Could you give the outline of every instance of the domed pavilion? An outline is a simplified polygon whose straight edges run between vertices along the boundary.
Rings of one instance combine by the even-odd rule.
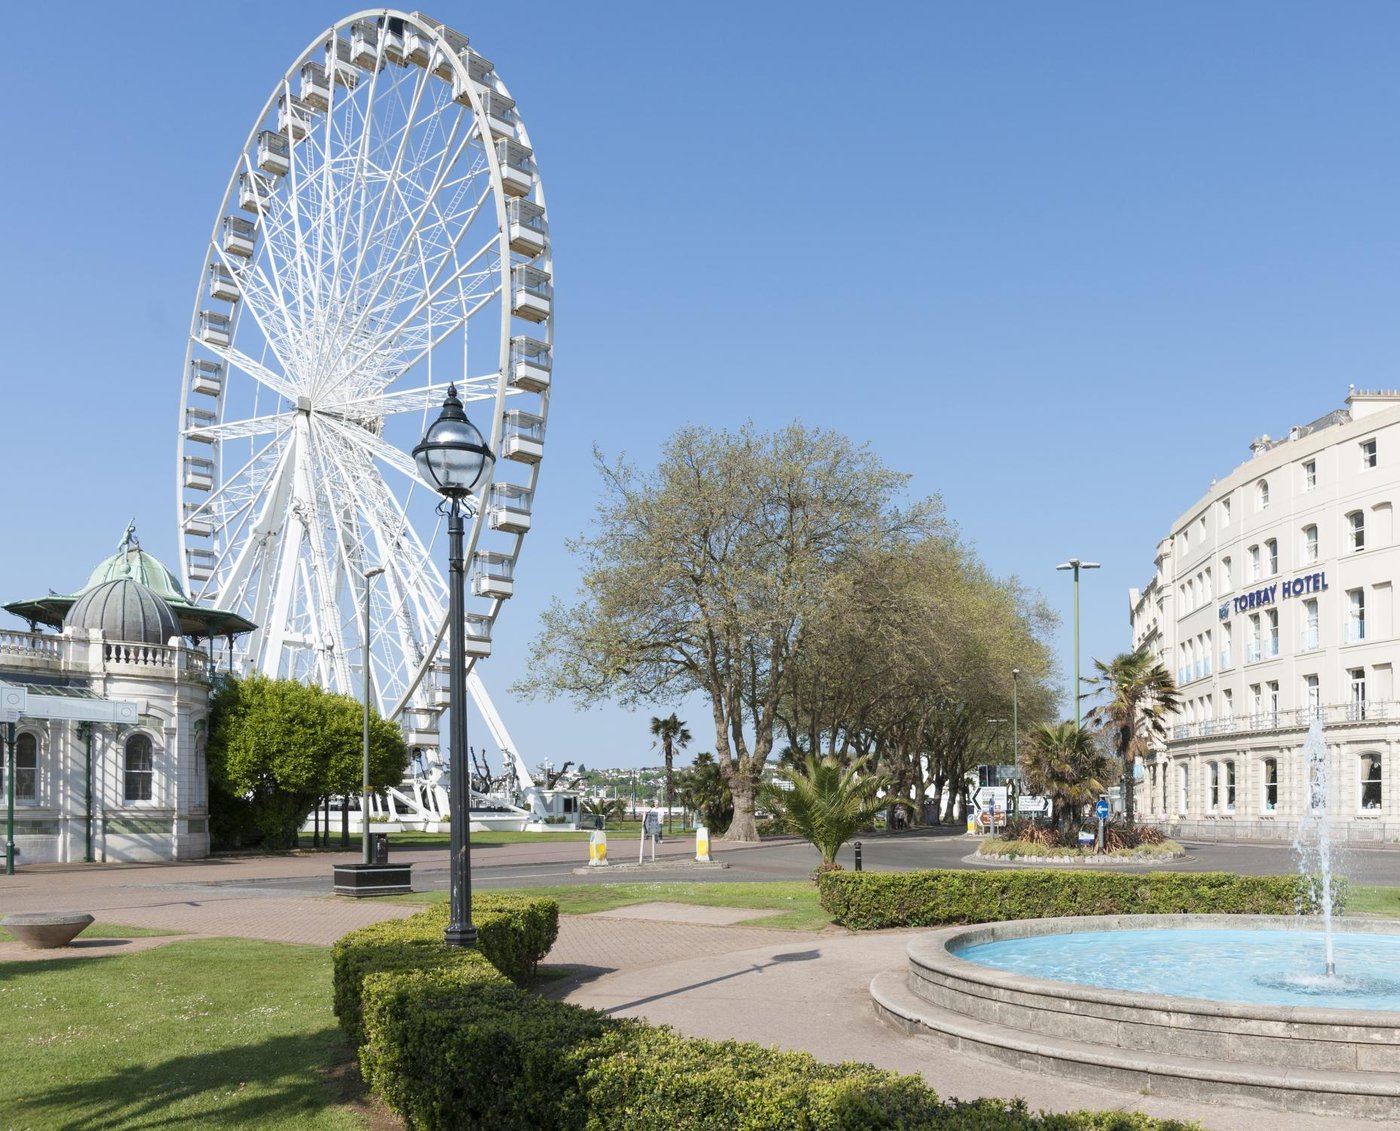
[[[28,622],[29,631],[0,631],[0,691],[22,692],[26,706],[17,723],[15,742],[15,842],[21,863],[96,861],[164,861],[205,857],[209,852],[207,770],[205,749],[210,691],[216,673],[213,646],[256,627],[237,614],[192,604],[167,566],[140,548],[133,526],[128,526],[115,554],[98,565],[80,591],[5,604],[4,609]]]

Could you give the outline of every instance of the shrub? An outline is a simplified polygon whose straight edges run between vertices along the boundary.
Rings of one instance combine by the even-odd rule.
[[[470,983],[458,969],[369,975],[365,987],[365,1043],[359,1055],[365,1080],[411,1128],[483,1128],[500,1131],[516,1128],[532,1131],[576,1125],[582,1060],[605,1029],[620,1025],[598,1012],[543,999],[508,984]]]
[[[613,1031],[598,1041],[587,1060],[582,1085],[589,1131],[626,1127],[631,1131],[705,1131],[715,1128],[821,1128],[835,1131],[934,1126],[944,1107],[923,1080],[854,1063],[825,1064],[805,1053],[785,1052],[748,1043],[687,1038],[666,1029],[637,1026]]]
[[[939,870],[903,873],[841,872],[824,874],[819,881],[821,904],[839,923],[856,930],[1001,921],[1016,919],[1084,915],[1200,913],[1205,914],[1292,914],[1300,908],[1312,910],[1315,904],[1309,883],[1296,876],[1253,877],[1221,873],[1172,874],[1064,873],[1040,868],[1007,872],[986,872]],[[1334,888],[1334,909],[1341,910],[1345,890]]]
[[[447,903],[433,905],[407,919],[386,921],[349,932],[333,946],[333,1009],[346,1035],[357,1046],[365,1040],[362,1020],[364,980],[376,972],[406,972],[463,969],[462,977],[485,982],[528,981],[557,938],[559,909],[553,900],[486,893],[473,900],[473,919],[479,935],[476,949],[446,947],[442,937],[450,914]]]

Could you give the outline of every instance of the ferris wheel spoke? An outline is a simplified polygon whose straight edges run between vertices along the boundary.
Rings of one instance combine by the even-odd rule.
[[[445,383],[436,383],[417,387],[358,396],[334,402],[334,408],[348,416],[381,418],[404,413],[420,413],[440,407],[446,391]],[[464,378],[455,382],[459,398],[465,403],[494,399],[499,378],[498,372],[483,376]]]
[[[232,421],[226,421],[202,427],[200,431],[218,441],[246,438],[283,431],[291,427],[294,413],[282,412],[273,414]]]
[[[245,353],[232,347],[216,348],[211,347],[211,351],[269,390],[280,395],[295,404],[301,394],[295,385],[266,367],[255,361]]]

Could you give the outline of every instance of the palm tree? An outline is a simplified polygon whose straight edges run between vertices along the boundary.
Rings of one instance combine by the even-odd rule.
[[[1094,707],[1088,717],[1110,740],[1123,766],[1124,818],[1130,826],[1135,820],[1134,774],[1137,758],[1147,750],[1152,740],[1166,738],[1166,716],[1181,708],[1173,678],[1161,664],[1155,661],[1144,646],[1134,651],[1120,654],[1109,663],[1094,661],[1099,674],[1086,680],[1096,695],[1106,696],[1106,702]]]
[[[840,847],[885,807],[879,794],[887,782],[877,774],[863,774],[871,759],[868,755],[848,763],[833,755],[820,758],[808,753],[803,762],[793,767],[779,766],[774,776],[791,787],[768,786],[763,792],[763,803],[774,813],[781,827],[809,841],[822,855],[821,871],[836,868],[835,858]]]
[[[625,799],[620,798],[587,798],[582,803],[582,808],[584,812],[596,817],[601,817],[605,823],[609,820],[621,820],[626,816],[627,808]]]
[[[733,813],[733,800],[720,768],[712,753],[703,752],[696,755],[692,766],[679,773],[679,794],[683,807],[698,812],[705,827],[716,836],[728,828]]]
[[[1082,806],[1102,793],[1111,782],[1113,762],[1096,744],[1093,735],[1071,720],[1056,725],[1038,724],[1029,735],[1023,750],[1023,762],[1027,792],[1049,798],[1053,803],[1053,822],[1057,829],[1066,813],[1078,812]]]
[[[662,718],[652,717],[650,724],[650,732],[661,745],[664,756],[666,776],[666,801],[668,812],[668,832],[673,832],[673,760],[676,750],[682,749],[690,742],[692,737],[684,722],[673,712],[670,716]]]

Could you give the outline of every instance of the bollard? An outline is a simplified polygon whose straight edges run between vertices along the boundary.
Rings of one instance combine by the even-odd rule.
[[[707,863],[711,862],[709,843],[709,833],[707,828],[702,825],[696,827],[696,853],[695,858],[696,862]]]
[[[862,871],[862,845],[860,841],[853,842],[854,854],[854,869],[857,873]]]
[[[591,833],[589,845],[589,866],[608,866],[606,832],[599,830]]]

